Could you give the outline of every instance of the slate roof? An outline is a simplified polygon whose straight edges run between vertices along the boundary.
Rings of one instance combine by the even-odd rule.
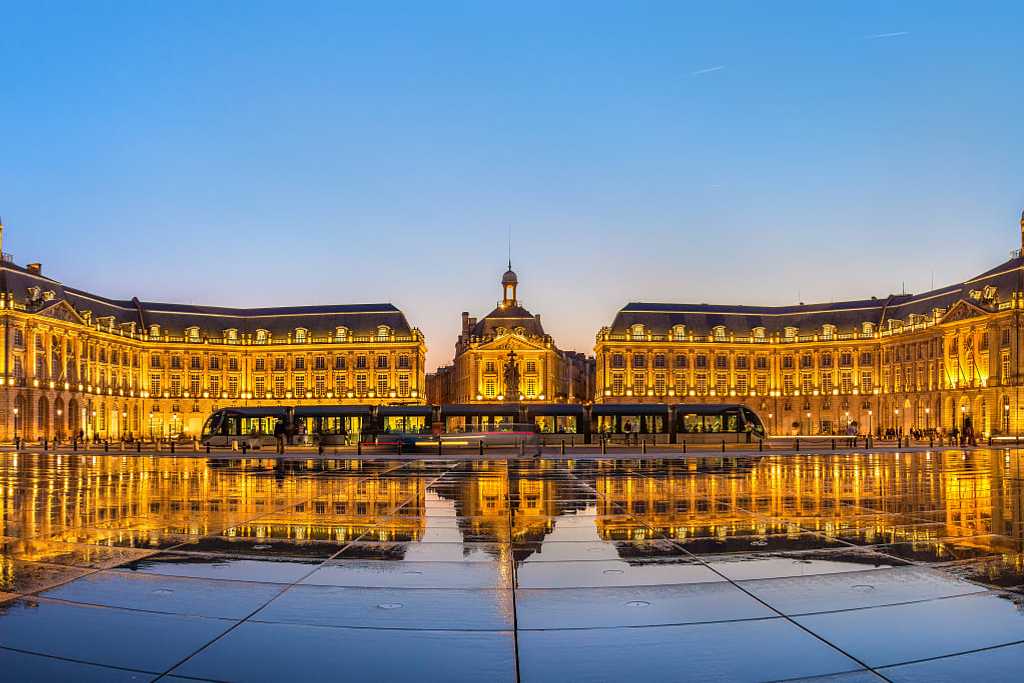
[[[970,291],[992,286],[996,288],[995,302],[1008,300],[1013,291],[1024,291],[1024,258],[1015,257],[967,281],[918,294],[891,295],[886,297],[839,302],[781,306],[759,306],[631,302],[617,313],[610,327],[611,334],[627,334],[633,324],[642,324],[652,334],[669,334],[675,325],[684,324],[687,331],[699,335],[710,335],[716,326],[724,326],[727,331],[742,336],[748,335],[754,327],[764,327],[767,335],[781,334],[786,327],[796,327],[801,335],[820,332],[824,324],[836,325],[838,334],[860,331],[861,324],[869,321],[882,328],[891,319],[906,321],[911,314],[924,315],[937,308],[947,309],[958,300],[965,299],[983,308],[994,308],[991,304],[970,299]]]
[[[480,320],[471,328],[471,335],[478,337],[494,336],[498,327],[511,330],[517,327],[523,327],[528,334],[539,337],[545,336],[541,322],[526,309],[520,306],[511,306],[504,308],[499,306]]]
[[[28,306],[30,310],[51,305],[56,301],[65,300],[80,313],[90,311],[94,320],[100,317],[113,316],[116,324],[135,322],[140,332],[153,324],[160,324],[162,334],[181,336],[188,327],[197,326],[204,335],[220,337],[226,329],[235,328],[239,334],[255,334],[257,329],[266,329],[273,335],[285,335],[299,327],[306,328],[311,336],[333,335],[336,327],[345,326],[353,336],[374,335],[379,325],[387,325],[399,336],[411,335],[412,329],[402,312],[391,303],[249,308],[236,308],[140,301],[136,299],[113,299],[67,286],[51,278],[31,272],[13,263],[0,263],[0,289],[20,304]],[[43,292],[53,292],[53,299],[41,303],[31,301],[29,290],[36,286]]]

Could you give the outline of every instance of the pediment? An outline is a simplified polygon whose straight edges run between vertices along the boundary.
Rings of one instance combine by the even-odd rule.
[[[951,306],[940,320],[940,324],[951,323],[984,316],[988,315],[988,311],[964,299],[960,299]]]
[[[86,324],[85,321],[69,303],[65,300],[59,300],[50,305],[43,308],[36,312],[36,315],[47,318],[79,324]]]
[[[508,333],[492,339],[480,344],[477,348],[481,350],[521,350],[542,351],[547,349],[546,345],[540,341],[528,338],[512,333]]]

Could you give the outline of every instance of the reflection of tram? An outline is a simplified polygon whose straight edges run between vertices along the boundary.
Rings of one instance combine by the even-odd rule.
[[[584,405],[548,403],[542,404],[496,403],[492,404],[401,405],[383,406],[353,405],[329,405],[244,408],[226,408],[215,411],[203,426],[202,443],[212,446],[231,446],[233,442],[255,448],[273,444],[278,421],[289,426],[291,445],[350,445],[356,442],[409,445],[440,441],[475,446],[479,441],[495,445],[560,441],[558,437],[579,436],[584,443],[592,442],[595,434],[602,439],[654,443],[748,441],[765,437],[764,424],[752,409],[738,404],[667,404],[653,403]]]

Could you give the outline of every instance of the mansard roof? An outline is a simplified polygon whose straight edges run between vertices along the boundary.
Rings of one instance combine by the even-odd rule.
[[[611,334],[627,334],[634,325],[641,324],[651,334],[669,334],[676,325],[684,325],[688,333],[709,336],[718,325],[740,336],[748,336],[753,328],[764,327],[766,335],[781,334],[788,327],[796,328],[800,334],[812,334],[821,331],[825,324],[835,325],[838,333],[859,332],[863,323],[872,323],[877,326],[887,325],[889,320],[907,321],[911,315],[927,315],[938,309],[947,309],[960,299],[975,300],[971,293],[993,287],[991,298],[974,302],[993,311],[999,302],[1008,300],[1013,292],[1024,291],[1024,258],[1016,257],[964,282],[917,294],[890,295],[886,297],[837,302],[780,306],[757,306],[631,302],[617,313],[610,327]]]
[[[340,304],[284,307],[236,308],[141,301],[137,299],[113,299],[71,287],[11,263],[0,264],[0,289],[17,303],[32,309],[61,300],[66,301],[80,313],[90,311],[94,320],[100,317],[112,317],[116,324],[135,323],[141,331],[155,324],[160,326],[162,335],[181,336],[188,327],[198,327],[202,334],[219,338],[226,329],[236,329],[239,334],[252,334],[261,329],[276,335],[285,335],[297,328],[306,328],[311,336],[333,335],[337,327],[345,327],[355,336],[374,335],[379,326],[386,325],[398,336],[411,335],[412,329],[404,314],[391,303],[369,304]],[[53,292],[45,302],[32,299],[32,288],[38,288],[41,294]]]
[[[483,337],[494,336],[500,327],[510,331],[522,326],[529,335],[540,337],[546,336],[542,325],[539,319],[522,306],[514,305],[505,307],[499,306],[476,323],[471,330],[471,334],[476,337]]]

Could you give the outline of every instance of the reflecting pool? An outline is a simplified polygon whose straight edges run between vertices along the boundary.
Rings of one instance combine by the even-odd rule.
[[[844,681],[1017,680],[1024,667],[1024,455],[1015,450],[630,460],[296,460],[0,453],[0,668],[6,679],[147,680],[594,680],[786,680],[823,677]]]

